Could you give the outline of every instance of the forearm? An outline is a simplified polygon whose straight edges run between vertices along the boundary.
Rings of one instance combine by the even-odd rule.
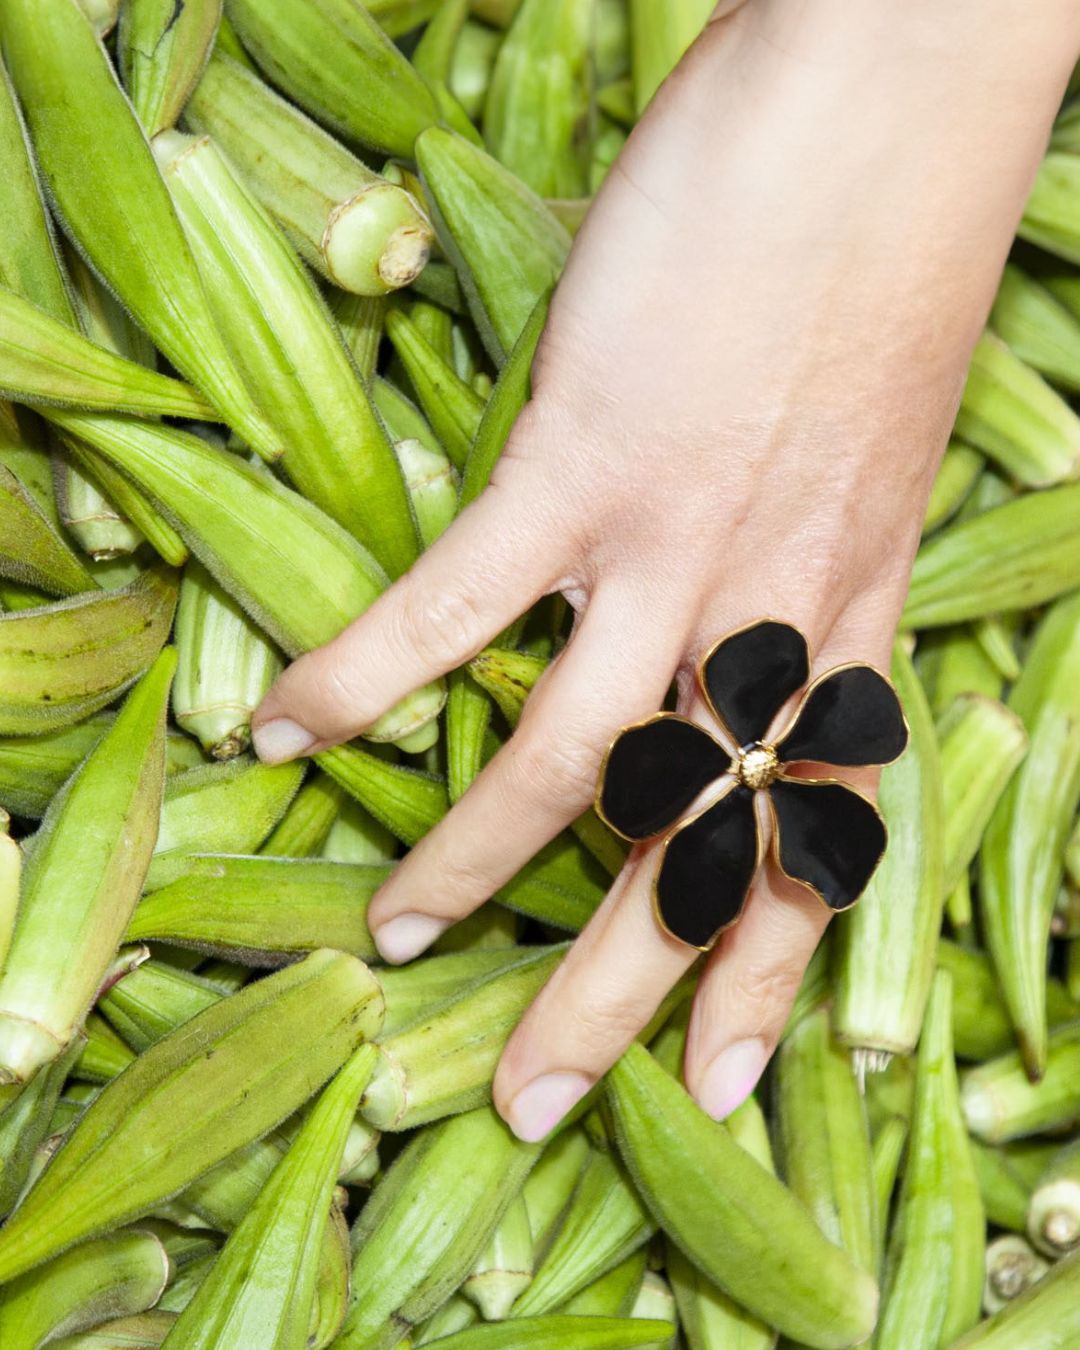
[[[859,374],[859,396],[877,402],[885,435],[893,417],[909,430],[912,406],[958,398],[968,353],[982,325],[1080,42],[1080,4],[1056,0],[1035,7],[1015,2],[864,4],[857,0],[748,0],[732,16],[713,23],[660,94],[640,134],[664,139],[664,154],[650,154],[648,181],[638,183],[655,204],[695,195],[694,215],[675,211],[673,246],[693,269],[695,290],[723,297],[722,331],[762,344],[760,363],[777,365],[782,351],[761,312],[818,314],[819,358]],[[868,366],[865,350],[867,332],[880,344],[879,359]],[[632,144],[624,169],[637,178]],[[784,396],[766,384],[762,396]]]

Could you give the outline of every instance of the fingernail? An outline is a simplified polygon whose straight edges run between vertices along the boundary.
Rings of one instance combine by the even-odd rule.
[[[768,1051],[763,1040],[755,1038],[737,1041],[718,1054],[710,1064],[703,1075],[697,1096],[700,1106],[716,1120],[724,1119],[748,1098],[762,1075],[768,1059]]]
[[[383,959],[393,964],[401,964],[412,959],[423,951],[450,926],[450,921],[433,916],[410,912],[396,916],[377,929],[373,936],[379,952]]]
[[[544,1138],[567,1113],[593,1086],[592,1080],[580,1072],[556,1072],[543,1075],[519,1091],[512,1100],[506,1113],[507,1122],[517,1137],[526,1142],[534,1142]]]
[[[262,763],[273,764],[290,760],[302,755],[316,743],[317,737],[299,724],[287,718],[277,718],[252,729],[252,743],[257,756]]]

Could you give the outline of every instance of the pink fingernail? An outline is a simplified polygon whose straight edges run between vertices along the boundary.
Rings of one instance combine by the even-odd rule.
[[[252,729],[252,743],[256,754],[263,763],[274,764],[288,761],[302,755],[316,743],[317,737],[301,725],[287,718],[276,718]]]
[[[724,1119],[748,1098],[760,1079],[768,1060],[768,1051],[764,1041],[755,1038],[734,1042],[714,1058],[703,1075],[697,1096],[700,1106],[716,1120]]]
[[[593,1080],[579,1072],[554,1072],[542,1076],[520,1090],[512,1100],[506,1113],[507,1122],[517,1137],[526,1142],[535,1142],[545,1137],[567,1113],[593,1087]]]
[[[379,927],[373,935],[378,950],[383,959],[393,964],[399,964],[409,961],[421,953],[450,926],[449,920],[422,914],[409,912],[397,916]]]

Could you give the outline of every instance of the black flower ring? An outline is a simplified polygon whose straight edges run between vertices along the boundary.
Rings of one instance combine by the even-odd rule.
[[[810,683],[787,727],[768,743],[763,739],[782,705],[807,684],[811,664],[806,639],[796,628],[775,620],[761,620],[725,636],[706,653],[697,670],[701,693],[724,734],[725,744],[686,717],[664,711],[620,731],[604,758],[596,800],[597,813],[623,838],[638,843],[671,831],[663,842],[653,885],[653,904],[659,924],[673,937],[705,951],[741,914],[749,887],[765,853],[761,824],[754,805],[755,792],[765,793],[772,813],[772,854],[783,874],[813,891],[833,911],[849,908],[864,890],[886,847],[886,827],[873,804],[850,786],[832,779],[798,778],[783,772],[789,763],[810,762],[846,766],[887,764],[906,747],[908,731],[896,693],[883,674],[863,662],[836,666]],[[726,775],[730,779],[719,797],[684,821],[679,818],[707,786]]]

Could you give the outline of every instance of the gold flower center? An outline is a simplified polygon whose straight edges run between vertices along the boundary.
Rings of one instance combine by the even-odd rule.
[[[759,742],[755,742],[739,750],[733,765],[733,771],[741,784],[752,790],[766,789],[774,780],[780,772],[780,763],[777,753],[772,746]]]

